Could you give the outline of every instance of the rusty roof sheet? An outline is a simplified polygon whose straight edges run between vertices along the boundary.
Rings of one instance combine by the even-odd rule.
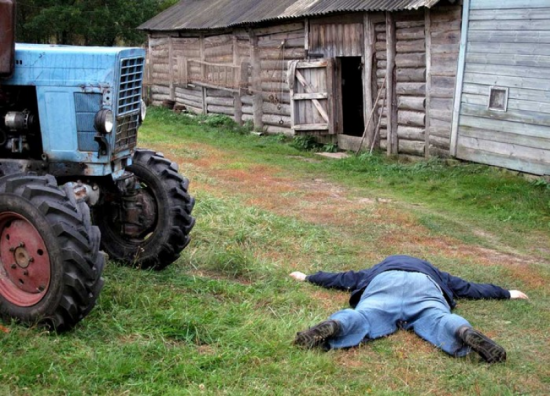
[[[290,19],[303,17],[327,15],[333,13],[375,11],[396,11],[417,9],[423,7],[431,7],[441,0],[183,0],[141,25],[137,29],[158,31],[196,30],[226,28],[268,21]]]

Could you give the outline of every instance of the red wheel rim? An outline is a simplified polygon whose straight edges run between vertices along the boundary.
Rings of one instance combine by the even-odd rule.
[[[0,215],[0,294],[8,301],[18,306],[26,307],[34,305],[44,298],[49,286],[51,274],[49,254],[44,241],[37,229],[24,217],[16,213],[10,212],[5,212]]]

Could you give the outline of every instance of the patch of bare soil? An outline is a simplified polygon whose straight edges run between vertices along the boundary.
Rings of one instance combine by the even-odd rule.
[[[205,145],[195,144],[191,145],[186,149],[202,153],[198,156],[182,156],[175,158],[172,154],[179,152],[176,145],[165,144],[154,148],[160,151],[169,152],[171,159],[179,163],[181,169],[190,169],[192,173],[187,174],[192,179],[191,189],[203,190],[220,197],[236,194],[243,197],[246,203],[281,215],[296,217],[304,221],[316,224],[333,226],[343,230],[374,225],[383,226],[386,230],[374,246],[392,246],[394,252],[408,252],[422,257],[436,254],[454,258],[474,260],[482,265],[503,265],[519,278],[532,287],[543,287],[544,283],[526,264],[546,262],[541,256],[526,256],[497,243],[497,239],[485,231],[473,229],[472,232],[494,243],[494,249],[468,245],[454,238],[441,236],[432,236],[426,228],[418,224],[407,205],[373,196],[365,197],[356,196],[353,191],[340,185],[318,178],[299,178],[274,166],[252,164],[236,169],[230,165],[234,163],[234,153],[228,153]],[[365,259],[380,259],[372,245],[365,247]],[[550,239],[546,237],[541,246],[550,246]],[[280,261],[284,257],[277,257]]]

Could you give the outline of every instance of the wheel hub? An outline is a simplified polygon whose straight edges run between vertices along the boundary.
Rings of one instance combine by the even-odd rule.
[[[16,264],[21,268],[27,268],[32,261],[34,261],[34,258],[30,256],[29,252],[22,246],[21,246],[14,250],[14,256]]]
[[[11,302],[20,306],[30,306],[35,304],[43,298],[50,282],[50,262],[44,240],[34,226],[21,215],[9,212],[0,214],[0,256],[1,260],[0,281],[0,291],[5,298]]]

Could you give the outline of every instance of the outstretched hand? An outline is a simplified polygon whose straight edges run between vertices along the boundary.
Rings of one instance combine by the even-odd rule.
[[[298,281],[305,281],[306,279],[306,274],[305,274],[301,272],[295,271],[297,272],[293,272],[289,275],[293,278]]]
[[[524,293],[518,290],[509,290],[510,295],[510,299],[529,299],[529,297]]]

